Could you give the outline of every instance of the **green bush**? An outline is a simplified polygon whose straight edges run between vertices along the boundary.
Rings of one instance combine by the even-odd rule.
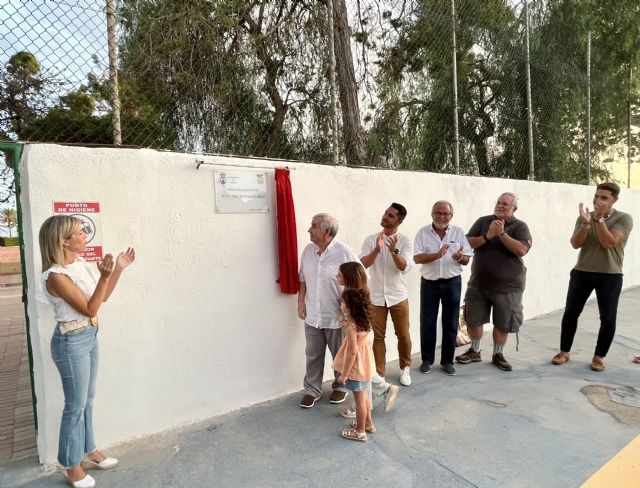
[[[11,246],[18,246],[19,244],[19,238],[17,237],[0,237],[0,246],[8,247]]]

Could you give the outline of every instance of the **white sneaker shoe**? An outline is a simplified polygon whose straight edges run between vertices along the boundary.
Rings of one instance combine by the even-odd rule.
[[[406,367],[402,369],[400,377],[400,384],[404,386],[411,386],[410,367]]]

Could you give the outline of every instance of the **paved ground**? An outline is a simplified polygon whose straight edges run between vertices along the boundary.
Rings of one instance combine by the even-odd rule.
[[[0,287],[0,464],[34,455],[36,451],[36,443],[30,382],[26,335],[24,321],[24,310],[21,300],[21,287]]]
[[[21,285],[20,264],[20,260],[19,247],[17,246],[4,247],[0,246],[0,287],[11,285]],[[8,274],[10,273],[19,273],[17,274]]]
[[[414,356],[413,386],[401,388],[396,409],[387,415],[377,409],[373,416],[378,430],[365,444],[339,439],[338,432],[346,423],[338,414],[339,406],[327,403],[328,391],[311,411],[298,408],[299,393],[221,416],[181,429],[112,447],[108,452],[122,460],[117,469],[94,473],[100,488],[117,487],[331,487],[354,486],[466,488],[474,487],[545,488],[578,487],[640,434],[640,366],[631,363],[632,356],[640,351],[640,332],[636,324],[640,311],[640,287],[623,293],[620,306],[618,332],[602,373],[592,372],[589,367],[597,332],[597,310],[593,302],[585,308],[570,363],[559,367],[549,364],[559,342],[559,312],[528,321],[521,334],[520,352],[516,352],[513,339],[505,350],[515,369],[511,374],[499,371],[488,362],[491,338],[483,340],[483,362],[459,367],[455,377],[444,376],[436,366],[428,376],[417,373],[418,359]],[[45,473],[33,458],[0,467],[0,487],[65,487],[61,473]],[[388,378],[397,382],[398,367],[389,367]]]

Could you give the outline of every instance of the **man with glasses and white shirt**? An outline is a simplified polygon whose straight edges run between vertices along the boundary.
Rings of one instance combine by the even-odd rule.
[[[420,321],[422,363],[419,370],[424,374],[429,373],[434,362],[437,332],[437,320],[440,303],[442,303],[442,332],[441,367],[444,373],[451,375],[455,374],[453,363],[458,325],[461,293],[461,280],[462,266],[468,264],[473,251],[466,238],[463,229],[450,223],[453,216],[453,205],[447,201],[437,201],[431,208],[432,223],[420,229],[416,236],[414,246],[414,262],[421,265],[421,298]]]
[[[456,361],[462,364],[481,361],[480,344],[483,334],[483,325],[489,322],[492,309],[493,336],[494,346],[492,362],[495,366],[504,371],[511,371],[512,367],[503,354],[503,348],[507,341],[509,333],[517,333],[523,322],[522,296],[525,287],[526,269],[522,258],[527,254],[532,245],[532,240],[527,224],[513,216],[518,204],[518,200],[515,194],[506,192],[499,196],[494,209],[494,214],[479,218],[468,232],[467,238],[474,252],[471,276],[465,296],[465,315],[472,346],[463,354],[456,357]]]

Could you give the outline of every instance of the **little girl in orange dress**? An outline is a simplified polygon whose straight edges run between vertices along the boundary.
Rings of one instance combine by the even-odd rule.
[[[367,432],[372,433],[376,430],[372,422],[371,411],[372,406],[369,397],[369,393],[373,371],[372,364],[373,352],[371,343],[368,338],[368,334],[371,328],[370,322],[371,318],[370,308],[371,304],[368,292],[360,289],[347,289],[342,293],[341,308],[344,315],[343,323],[346,336],[334,359],[333,369],[341,373],[337,381],[353,392],[356,406],[356,420],[353,428],[345,428],[340,435],[349,440],[367,441]]]

